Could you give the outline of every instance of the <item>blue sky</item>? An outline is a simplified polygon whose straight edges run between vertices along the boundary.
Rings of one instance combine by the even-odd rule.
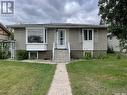
[[[99,22],[100,17],[98,15],[98,9],[99,11],[98,4],[98,0],[15,0],[15,11],[14,15],[10,16],[2,16],[0,13],[0,22],[4,23],[2,24],[7,24],[24,23],[65,23],[76,23],[93,24],[98,24]]]

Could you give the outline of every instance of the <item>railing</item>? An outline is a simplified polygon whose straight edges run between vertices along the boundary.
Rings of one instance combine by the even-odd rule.
[[[55,54],[55,49],[57,46],[57,45],[54,41],[53,45],[52,52],[53,57],[52,55],[52,60],[54,60],[55,56],[54,58]],[[66,48],[67,48],[69,55],[69,59],[70,57],[70,43],[68,42],[66,44]]]
[[[52,54],[53,54],[52,60],[54,60],[54,56],[55,46],[55,41],[53,44]]]
[[[67,46],[69,54],[69,59],[70,57],[70,43],[68,41]]]

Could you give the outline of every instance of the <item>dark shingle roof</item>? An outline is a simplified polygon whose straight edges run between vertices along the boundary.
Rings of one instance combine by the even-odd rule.
[[[7,25],[7,27],[14,28],[19,28],[32,27],[41,27],[54,28],[107,28],[107,26],[103,25],[96,25],[84,24],[80,24],[66,23],[50,23],[48,24],[17,24],[11,25]]]

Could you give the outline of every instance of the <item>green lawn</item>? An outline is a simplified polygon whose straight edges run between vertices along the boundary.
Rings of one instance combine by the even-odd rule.
[[[46,93],[47,93],[51,83],[55,70],[56,66],[54,65],[45,64],[29,63],[12,62],[6,61],[0,61],[0,95],[46,95]]]
[[[117,92],[123,93],[127,92],[127,58],[125,57],[124,57],[120,59],[116,59],[116,57],[115,55],[111,55],[106,59],[86,60],[75,62],[70,63],[72,64],[67,64],[67,69],[69,73],[69,78],[70,78],[73,95],[114,95],[114,93],[119,93]],[[123,94],[118,94],[121,95]]]

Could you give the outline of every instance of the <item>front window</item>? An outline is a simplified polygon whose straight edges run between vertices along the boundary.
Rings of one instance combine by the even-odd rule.
[[[43,31],[43,29],[28,29],[27,35],[27,39],[28,43],[46,43],[46,31]]]
[[[83,31],[84,33],[84,40],[92,40],[92,30],[85,30]]]

